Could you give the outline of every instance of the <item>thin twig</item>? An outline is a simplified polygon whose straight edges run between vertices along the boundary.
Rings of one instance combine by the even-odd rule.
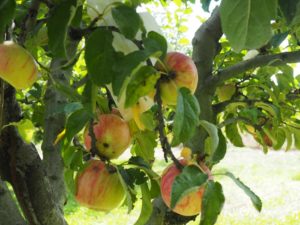
[[[89,135],[91,138],[91,151],[90,149],[92,156],[93,156],[97,155],[101,160],[102,161],[108,161],[108,158],[104,156],[101,154],[100,153],[97,149],[96,142],[97,142],[93,127],[94,127],[94,119],[92,119],[90,120],[89,129]]]
[[[158,124],[157,128],[159,133],[159,136],[163,152],[164,152],[164,158],[167,163],[168,161],[167,155],[168,156],[169,155],[174,163],[178,169],[182,170],[183,166],[181,164],[174,155],[171,149],[170,143],[169,142],[166,136],[164,131],[165,127],[162,109],[162,100],[160,94],[160,85],[161,79],[159,79],[156,84],[155,89],[156,87],[156,93],[154,97],[154,101],[157,103],[158,107],[156,115],[156,117]]]

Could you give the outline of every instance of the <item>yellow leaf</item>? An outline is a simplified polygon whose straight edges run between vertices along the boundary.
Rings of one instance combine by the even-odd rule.
[[[63,130],[63,131],[58,134],[55,141],[54,140],[54,145],[56,145],[60,140],[64,138],[66,131],[66,129]]]

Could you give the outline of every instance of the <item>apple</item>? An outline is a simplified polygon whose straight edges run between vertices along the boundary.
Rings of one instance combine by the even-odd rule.
[[[120,156],[129,146],[131,142],[131,138],[130,131],[129,127],[126,121],[125,121],[120,117],[114,114],[100,114],[98,117],[98,121],[94,121],[93,129],[96,139],[96,147],[100,154],[110,159],[116,158]],[[91,148],[91,138],[89,134],[89,126],[86,127],[84,134],[84,144],[89,151]]]
[[[38,76],[38,69],[36,63],[34,59],[28,51],[19,45],[11,41],[4,41],[0,46],[0,77],[15,88],[18,89],[25,89],[31,86],[36,80]]]
[[[192,192],[182,198],[172,210],[177,213],[184,216],[191,216],[199,214],[201,210],[202,197],[204,193],[204,187],[200,187],[199,189]],[[161,195],[163,200],[168,207],[170,207],[171,199],[171,193],[172,187],[174,180],[181,172],[176,166],[174,163],[173,163],[165,169],[162,175],[161,182]],[[182,159],[180,162],[183,166],[187,165],[188,163],[187,161]]]
[[[188,88],[193,95],[196,90],[198,82],[198,74],[196,66],[191,58],[181,53],[177,52],[168,52],[163,62],[156,62],[156,68],[164,73],[163,79],[161,80],[160,89],[161,97],[164,105],[176,105],[177,101],[177,89],[184,87]]]
[[[236,92],[236,88],[234,84],[230,83],[219,87],[216,89],[216,93],[220,102],[226,101],[230,100],[235,93]]]
[[[76,188],[75,197],[78,203],[83,206],[96,210],[103,211],[110,211],[115,208],[121,205],[125,197],[125,192],[123,188],[119,177],[117,173],[108,171],[105,165],[102,161],[98,160],[90,160],[85,169],[77,175],[76,180]]]

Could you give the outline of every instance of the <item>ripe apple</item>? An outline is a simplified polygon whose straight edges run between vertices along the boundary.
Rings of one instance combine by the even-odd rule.
[[[182,198],[172,210],[177,213],[184,216],[191,216],[199,214],[201,210],[202,197],[204,193],[204,187],[200,187],[199,189],[192,192]],[[171,199],[171,193],[172,187],[174,180],[181,172],[176,166],[175,164],[171,164],[171,165],[167,167],[164,171],[162,175],[161,184],[161,195],[163,200],[168,207],[170,207]],[[180,160],[180,163],[184,166],[188,164],[186,160]]]
[[[196,66],[191,58],[181,53],[177,52],[168,52],[162,64],[158,62],[156,65],[157,69],[167,74],[162,79],[160,86],[161,97],[164,104],[169,105],[176,105],[177,101],[177,89],[184,87],[188,88],[193,95],[197,87],[198,79],[198,74]]]
[[[75,196],[77,201],[82,205],[89,208],[102,211],[109,211],[121,205],[123,201],[125,196],[125,192],[123,188],[119,177],[117,173],[112,173],[108,171],[105,165],[102,161],[98,160],[91,160],[83,171],[77,175],[76,180],[76,191]]]
[[[31,86],[36,80],[38,76],[38,71],[36,63],[34,59],[28,51],[22,47],[17,44],[10,41],[6,41],[0,45],[0,77],[11,85],[17,89],[25,89]]]
[[[236,90],[236,88],[234,84],[230,83],[219,87],[216,89],[216,93],[220,102],[226,101],[231,99],[231,97],[235,94]]]
[[[110,159],[116,158],[122,154],[127,148],[130,145],[131,141],[130,129],[126,121],[125,121],[120,117],[114,114],[100,114],[97,122],[96,120],[93,126],[93,130],[96,138],[96,147],[100,154]],[[84,133],[84,144],[89,151],[91,148],[91,138],[89,134],[89,127],[88,125]]]

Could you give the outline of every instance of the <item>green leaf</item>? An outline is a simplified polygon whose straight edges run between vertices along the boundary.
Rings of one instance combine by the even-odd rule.
[[[22,120],[18,122],[15,124],[17,128],[19,133],[22,138],[26,143],[30,143],[32,141],[35,130],[35,128],[31,120],[26,119],[22,119]]]
[[[65,169],[64,172],[64,180],[68,189],[71,193],[75,195],[76,194],[75,191],[76,190],[75,183],[75,178],[74,171],[70,169]]]
[[[155,89],[155,85],[157,81],[160,76],[160,73],[152,67],[150,66],[142,66],[136,71],[135,71],[130,80],[127,86],[126,91],[126,95],[125,106],[126,108],[132,106],[138,102],[139,98],[148,94],[153,90]]]
[[[200,125],[207,131],[209,135],[210,141],[209,149],[205,149],[208,154],[209,155],[213,155],[213,154],[216,150],[219,144],[218,128],[213,124],[209,122],[204,120],[200,120]]]
[[[222,210],[225,199],[222,188],[221,184],[218,183],[210,180],[206,186],[202,201],[201,218],[200,225],[212,225],[216,223],[217,218],[221,211]]]
[[[164,58],[166,54],[168,48],[166,39],[163,36],[156,32],[152,31],[150,31],[147,36],[143,41],[146,51],[148,51],[152,53],[155,52],[160,52],[160,54],[159,54],[161,58]]]
[[[181,143],[183,143],[189,140],[193,135],[197,126],[199,125],[199,120],[200,108],[197,100],[195,96],[191,94],[189,90],[186,88],[180,88],[178,92],[176,111],[174,121],[173,138],[172,142],[172,146],[175,146]]]
[[[226,135],[227,137],[234,146],[239,147],[243,147],[244,145],[241,137],[237,127],[237,123],[233,123],[226,125],[225,128]]]
[[[157,145],[156,138],[156,133],[152,131],[143,131],[136,133],[136,135],[134,137],[134,144],[132,148],[132,151],[135,152],[136,155],[141,157],[148,162],[150,162],[154,160],[154,150]]]
[[[294,137],[294,144],[296,148],[296,149],[300,149],[300,130],[296,129],[293,129]]]
[[[83,153],[82,149],[73,146],[69,146],[69,147],[63,149],[62,155],[65,167],[74,171],[79,171],[83,166]]]
[[[292,145],[293,140],[292,138],[292,134],[291,130],[287,127],[284,127],[283,129],[285,133],[286,139],[286,144],[287,142],[286,147],[286,151],[290,150],[290,149]]]
[[[108,30],[99,28],[92,33],[89,37],[86,42],[85,53],[85,61],[87,66],[88,72],[93,82],[97,85],[101,86],[112,82],[114,74],[113,66],[116,60],[116,53],[112,45],[113,37],[112,32]]]
[[[298,0],[278,0],[279,6],[281,10],[281,11],[285,17],[288,24],[290,24],[293,20],[296,15],[297,10],[297,6],[300,1]]]
[[[274,135],[277,141],[274,145],[273,143],[273,148],[276,150],[280,150],[285,142],[286,137],[285,134],[284,130],[281,128],[277,128],[274,133]]]
[[[254,49],[258,48],[262,46],[268,42],[272,36],[271,20],[276,17],[277,9],[277,0],[222,0],[220,8],[220,15],[221,19],[222,29],[234,50],[238,52],[244,49]]]
[[[117,170],[121,183],[126,195],[126,202],[128,209],[128,213],[133,209],[133,205],[136,200],[136,192],[131,188],[132,184],[130,182],[130,178],[127,173],[122,167],[118,166],[117,169]]]
[[[79,102],[71,102],[73,103],[69,103],[64,106],[64,112],[67,114],[69,114],[73,112],[82,108],[83,108],[82,104]]]
[[[48,44],[51,51],[54,56],[59,57],[66,57],[66,40],[68,32],[68,28],[76,12],[77,2],[76,0],[66,0],[55,6],[52,10],[49,17],[47,25],[48,29],[48,34],[49,40]]]
[[[154,131],[156,127],[155,114],[152,110],[148,110],[148,111],[142,113],[140,117],[140,119],[146,128],[147,129],[151,131]]]
[[[281,116],[280,108],[276,106],[273,104],[262,102],[257,102],[253,105],[260,108],[266,111],[267,112],[273,117],[280,120]]]
[[[68,141],[72,141],[71,140],[79,131],[81,131],[88,122],[92,117],[91,113],[86,110],[83,108],[74,112],[67,118],[66,125],[66,134],[65,134]]]
[[[112,80],[112,85],[114,94],[118,96],[122,87],[123,83],[127,76],[130,76],[137,67],[141,65],[142,61],[143,62],[151,56],[151,53],[147,52],[143,50],[139,50],[130,53],[123,57],[116,63],[115,64],[113,68],[114,68],[115,75],[116,73],[115,79]]]
[[[270,41],[270,44],[274,47],[276,48],[280,46],[280,45],[287,37],[289,33],[290,32],[282,32],[284,33],[279,33],[274,35]]]
[[[204,11],[209,12],[209,8],[211,1],[212,0],[201,0],[202,7]]]
[[[262,202],[260,198],[247,186],[238,178],[235,177],[232,173],[228,172],[227,171],[225,175],[231,178],[236,184],[239,187],[249,196],[252,202],[252,203],[256,209],[256,210],[260,212],[262,208]]]
[[[121,32],[126,38],[130,39],[134,39],[138,31],[141,27],[142,25],[142,21],[139,15],[134,8],[132,8],[128,6],[122,4],[112,9],[112,15],[119,28]]]
[[[150,163],[152,164],[152,162],[147,162],[141,157],[139,156],[133,156],[135,157],[131,157],[128,162],[129,165],[133,165],[142,170],[146,173],[151,180],[156,180],[154,181],[158,183],[157,184],[159,187],[159,182],[160,176],[155,172],[151,169]]]
[[[219,139],[219,143],[217,148],[210,157],[209,160],[211,165],[217,164],[219,162],[223,159],[226,153],[227,147],[226,139],[225,138],[221,130],[219,128],[218,133]]]
[[[204,174],[200,169],[200,168],[194,165],[188,165],[190,166],[185,166],[180,174],[175,178],[172,186],[171,197],[171,205],[170,203],[171,208],[174,208],[179,201],[184,197],[190,193],[195,192],[197,192],[202,185],[206,182],[208,178],[207,174]]]
[[[151,202],[151,194],[149,189],[147,183],[144,183],[140,185],[142,197],[142,208],[138,219],[135,223],[135,225],[142,225],[146,224],[146,223],[150,217],[152,213],[153,208]]]
[[[0,43],[4,42],[3,41],[4,33],[7,25],[9,25],[12,21],[14,17],[15,14],[16,4],[15,0],[2,0],[0,4]]]

